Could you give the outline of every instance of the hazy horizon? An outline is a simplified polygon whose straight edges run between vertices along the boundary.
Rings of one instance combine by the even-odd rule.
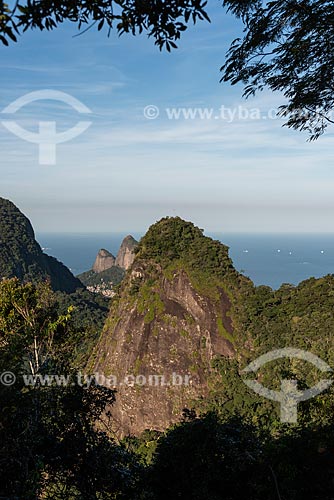
[[[229,253],[235,267],[251,278],[256,285],[267,285],[277,289],[282,283],[292,283],[296,285],[300,282],[311,277],[319,277],[334,273],[334,234],[254,234],[250,233],[244,234],[205,231],[206,235],[218,240],[229,247]],[[143,233],[132,231],[124,231],[122,232],[84,233],[37,233],[36,237],[46,253],[56,257],[71,269],[74,274],[80,274],[91,269],[99,249],[104,248],[116,256],[122,240],[129,233],[139,240]]]
[[[27,93],[39,91],[63,92],[78,100],[92,112],[83,116],[64,103],[46,99],[26,104],[15,114],[16,123],[27,130],[36,132],[41,121],[54,120],[60,133],[74,126],[81,120],[90,119],[92,125],[76,139],[56,145],[56,165],[39,165],[38,145],[15,136],[1,124],[1,184],[0,195],[11,200],[30,218],[36,231],[100,232],[110,227],[119,232],[125,227],[142,231],[164,216],[177,214],[208,231],[246,232],[321,233],[334,231],[332,220],[334,181],[332,139],[331,129],[315,143],[307,143],[308,134],[281,127],[282,121],[273,118],[273,112],[282,102],[281,96],[266,91],[246,101],[241,97],[242,87],[219,83],[220,70],[228,44],[241,33],[239,23],[226,14],[221,6],[212,3],[208,8],[213,23],[201,22],[184,33],[177,50],[163,54],[145,37],[118,36],[92,31],[74,39],[75,28],[67,23],[53,32],[29,32],[9,47],[1,47],[2,90],[0,100],[0,111]],[[212,110],[214,115],[171,118],[168,109],[190,108]],[[13,119],[13,114],[2,113],[3,120]],[[160,116],[151,118],[157,108]],[[260,111],[261,116],[256,117],[252,110]]]

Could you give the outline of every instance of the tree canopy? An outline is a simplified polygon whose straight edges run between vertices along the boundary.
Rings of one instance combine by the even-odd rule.
[[[288,103],[279,107],[279,114],[287,119],[286,125],[295,129],[309,131],[311,139],[317,139],[325,130],[329,123],[334,123],[331,117],[334,103],[334,2],[330,0],[276,0],[272,1],[248,0],[224,0],[224,5],[236,16],[242,20],[245,26],[243,37],[234,40],[227,55],[227,59],[222,68],[223,75],[222,80],[234,84],[241,82],[245,85],[244,96],[254,95],[256,91],[266,88],[282,92]]]
[[[282,93],[287,102],[279,108],[279,114],[286,119],[285,126],[309,132],[311,140],[317,139],[334,120],[332,119],[334,74],[334,0],[222,0],[223,6],[244,23],[244,35],[232,42],[222,69],[222,82],[244,83],[244,96],[248,97],[265,88]],[[157,46],[168,51],[177,47],[176,43],[189,24],[198,20],[210,20],[206,10],[207,0],[84,0],[80,2],[73,0],[18,0],[12,5],[0,1],[0,42],[6,45],[11,41],[16,41],[19,34],[29,29],[52,30],[67,20],[76,24],[81,33],[95,26],[99,30],[106,27],[109,33],[113,29],[120,34],[127,33],[135,35],[145,32],[149,37],[153,37]]]
[[[198,20],[210,20],[204,8],[208,2],[201,0],[95,0],[84,0],[80,2],[73,0],[18,0],[13,8],[0,0],[0,39],[6,46],[10,40],[16,41],[16,35],[29,29],[51,30],[57,27],[65,21],[70,21],[77,24],[80,30],[89,28],[95,25],[100,31],[105,25],[109,31],[115,28],[119,34],[128,33],[135,35],[144,31],[155,39],[155,43],[160,49],[165,48],[169,51],[177,47],[175,42],[180,38],[182,32],[186,30],[189,19],[194,23]]]

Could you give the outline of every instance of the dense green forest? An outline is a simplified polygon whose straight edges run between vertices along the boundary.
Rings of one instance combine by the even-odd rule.
[[[124,277],[125,271],[121,268],[117,266],[114,266],[109,269],[97,273],[92,270],[87,271],[78,275],[78,277],[82,283],[86,286],[94,286],[104,284],[111,286],[117,286],[121,282]]]
[[[34,231],[30,222],[26,216],[10,201],[0,197],[0,276],[9,278],[16,277],[24,281],[28,281],[49,280],[53,289],[69,293],[73,293],[79,288],[83,288],[82,283],[76,278],[72,274],[67,267],[54,258],[43,253],[41,248],[35,239]]]
[[[16,279],[3,280],[0,285],[0,373],[15,373],[16,381],[10,385],[5,377],[0,385],[0,497],[8,499],[157,499],[296,500],[331,500],[334,495],[334,469],[333,392],[331,388],[316,397],[298,405],[298,423],[289,424],[280,422],[279,404],[260,397],[250,390],[243,381],[242,369],[260,355],[277,348],[290,346],[312,352],[334,367],[333,330],[334,276],[306,280],[298,286],[284,285],[276,292],[265,286],[257,287],[234,270],[227,247],[203,236],[203,232],[191,224],[176,218],[163,220],[151,228],[138,247],[136,259],[159,262],[168,280],[172,262],[183,265],[203,295],[212,293],[212,284],[227,283],[235,291],[233,312],[239,314],[234,336],[236,355],[232,358],[216,356],[212,368],[216,374],[216,383],[212,385],[208,398],[184,410],[179,422],[165,431],[146,430],[141,436],[127,436],[121,440],[113,433],[112,416],[105,410],[114,404],[117,392],[96,383],[77,383],[78,371],[83,370],[103,326],[109,305],[102,296],[95,303],[88,292],[66,295],[52,291],[47,283],[23,283]],[[297,379],[300,389],[311,386],[323,376],[316,368],[305,361],[284,359],[270,363],[261,369],[258,376],[264,386],[278,389],[281,379]],[[27,375],[57,374],[69,377],[63,385],[53,378],[49,384],[36,377],[33,384],[26,385]],[[134,280],[132,294],[139,294],[140,284]],[[120,301],[121,286],[114,301]],[[206,284],[203,275],[212,280]]]

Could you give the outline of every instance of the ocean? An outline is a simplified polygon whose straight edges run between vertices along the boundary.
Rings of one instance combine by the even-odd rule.
[[[249,234],[205,233],[230,247],[230,255],[236,268],[252,279],[256,285],[268,285],[275,289],[279,288],[281,284],[286,283],[296,284],[311,277],[318,277],[334,273],[334,234]],[[91,269],[97,253],[100,248],[105,248],[116,255],[121,242],[128,233],[101,233],[79,234],[40,233],[35,236],[46,253],[55,257],[66,265],[76,275]],[[141,234],[131,233],[137,239],[141,238]]]

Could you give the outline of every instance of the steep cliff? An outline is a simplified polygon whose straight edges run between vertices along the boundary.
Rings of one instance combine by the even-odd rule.
[[[95,273],[99,273],[111,268],[115,265],[115,257],[108,251],[104,249],[99,250],[99,251],[93,266],[92,269]]]
[[[123,240],[117,255],[115,264],[120,267],[126,270],[130,268],[134,260],[135,256],[135,250],[138,245],[138,243],[131,235],[127,235]]]
[[[101,383],[114,385],[118,391],[116,404],[111,411],[118,431],[122,434],[137,434],[148,428],[161,430],[180,418],[183,408],[191,406],[194,401],[207,396],[210,390],[210,385],[215,383],[215,373],[212,369],[212,361],[217,357],[234,357],[238,317],[235,298],[241,285],[252,287],[248,280],[236,272],[228,255],[228,248],[220,243],[204,236],[201,229],[177,217],[164,219],[152,226],[140,242],[133,265],[122,284],[118,298],[114,300],[108,321],[100,340],[90,360],[89,369],[109,378]]]
[[[82,283],[72,275],[68,268],[54,258],[43,253],[40,246],[35,239],[34,231],[30,222],[13,203],[6,199],[0,198],[0,278],[6,278],[17,277],[23,281],[27,281],[50,280],[51,285],[54,290],[69,292],[73,292],[78,288],[83,288]]]

